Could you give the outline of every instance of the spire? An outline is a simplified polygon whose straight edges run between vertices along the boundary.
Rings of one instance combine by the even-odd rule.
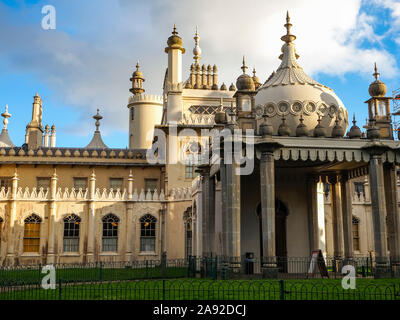
[[[97,113],[93,117],[96,121],[95,123],[96,129],[94,133],[93,137],[91,141],[85,148],[88,149],[104,149],[109,147],[103,142],[99,128],[100,124],[100,120],[104,118],[99,114],[99,109],[97,109]]]
[[[5,112],[0,115],[4,118],[3,122],[3,126],[4,124],[3,130],[7,130],[8,120],[9,117],[11,117],[11,114],[8,113],[8,105],[6,105],[5,108]]]
[[[194,58],[193,56],[196,65],[199,64],[199,61],[201,57],[201,49],[199,45],[199,40],[200,38],[198,32],[198,28],[196,25],[196,29],[194,38],[195,42],[195,46],[193,50]]]
[[[99,131],[100,121],[103,117],[99,114],[99,109],[97,109],[97,114],[94,116],[92,117],[96,120],[95,124],[96,128],[96,131]]]
[[[249,68],[246,66],[245,56],[243,56],[243,60],[241,69],[243,70],[243,74],[246,74],[246,70]]]
[[[279,67],[268,79],[260,89],[281,85],[300,84],[305,84],[322,87],[329,88],[317,82],[310,77],[305,73],[300,65],[297,60],[299,56],[297,55],[295,46],[293,42],[297,37],[293,35],[290,32],[292,25],[290,22],[290,18],[289,13],[287,13],[285,26],[286,30],[286,35],[282,36],[281,40],[285,42],[282,47],[282,53],[279,57],[282,61]]]
[[[296,36],[291,34],[290,31],[292,25],[290,22],[290,18],[289,13],[287,10],[286,20],[286,24],[284,25],[286,29],[287,32],[286,35],[282,36],[281,39],[283,41],[287,43],[288,44],[293,42],[296,38]]]
[[[378,71],[377,66],[375,61],[374,66],[374,71],[375,71],[373,75],[374,76],[377,81],[380,75],[380,73]]]

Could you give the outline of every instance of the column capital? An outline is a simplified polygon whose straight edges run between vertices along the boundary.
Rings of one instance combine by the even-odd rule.
[[[272,153],[276,150],[277,150],[284,146],[283,145],[269,137],[265,137],[260,139],[255,143],[256,148],[262,153],[260,154],[265,154]]]
[[[334,184],[339,183],[341,182],[343,178],[341,174],[339,173],[332,173],[327,175],[327,179],[330,184]]]
[[[381,156],[381,155],[387,151],[392,150],[393,148],[379,141],[371,141],[373,142],[369,142],[362,147],[360,148],[363,150],[369,153],[371,156],[376,158]]]

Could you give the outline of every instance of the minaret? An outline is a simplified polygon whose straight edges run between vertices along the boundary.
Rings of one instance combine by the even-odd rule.
[[[380,72],[379,74],[378,69],[375,62],[373,75],[375,79],[369,86],[369,93],[371,98],[364,102],[368,104],[369,118],[369,122],[368,126],[372,128],[374,126],[378,128],[379,132],[380,138],[385,139],[393,139],[393,130],[390,109],[390,103],[391,97],[385,97],[387,89],[385,83],[379,80]]]
[[[27,136],[26,140],[29,149],[36,149],[42,146],[43,137],[42,118],[42,101],[38,93],[35,93],[34,100],[32,110],[32,117],[31,122],[27,125],[26,130],[26,136]]]
[[[139,71],[139,61],[137,61],[136,67],[136,71],[134,71],[130,80],[132,82],[132,86],[130,90],[129,90],[133,95],[137,95],[141,94],[145,91],[143,88],[143,83],[145,80],[141,71]]]
[[[168,46],[165,49],[165,51],[168,55],[168,66],[167,79],[165,87],[168,96],[167,99],[167,122],[170,123],[178,122],[182,117],[182,54],[185,53],[185,49],[182,46],[182,39],[178,36],[178,32],[176,30],[176,26],[174,25],[172,36],[169,37],[167,42]]]

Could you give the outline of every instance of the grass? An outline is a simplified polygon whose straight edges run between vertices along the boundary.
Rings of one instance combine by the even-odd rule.
[[[84,268],[80,267],[74,268],[56,268],[56,277],[57,281],[61,279],[65,282],[80,282],[107,281],[145,279],[154,278],[152,279],[162,278],[162,271],[160,266],[155,266],[148,268],[99,268]],[[7,282],[11,281],[28,284],[34,284],[40,282],[44,275],[40,273],[39,267],[34,269],[26,269],[0,270],[0,282]],[[187,267],[167,267],[165,278],[177,278],[187,276]]]
[[[281,282],[277,280],[215,280],[193,279],[171,279],[169,280],[144,280],[103,283],[70,283],[59,286],[54,290],[46,290],[39,288],[37,284],[28,287],[0,288],[0,300],[6,299],[17,300],[29,299],[34,300],[165,300],[280,300],[283,294],[285,300],[400,300],[400,279],[356,279],[356,289],[343,290],[340,279],[321,279],[287,280]]]

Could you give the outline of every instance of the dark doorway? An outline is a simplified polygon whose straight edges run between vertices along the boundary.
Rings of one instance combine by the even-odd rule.
[[[288,210],[286,206],[283,202],[276,198],[275,205],[275,237],[276,255],[278,258],[278,267],[280,268],[280,272],[287,272],[287,240],[286,223],[288,214]],[[263,255],[262,227],[261,203],[257,207],[257,215],[259,219],[259,233],[260,253],[260,257],[264,256]]]

